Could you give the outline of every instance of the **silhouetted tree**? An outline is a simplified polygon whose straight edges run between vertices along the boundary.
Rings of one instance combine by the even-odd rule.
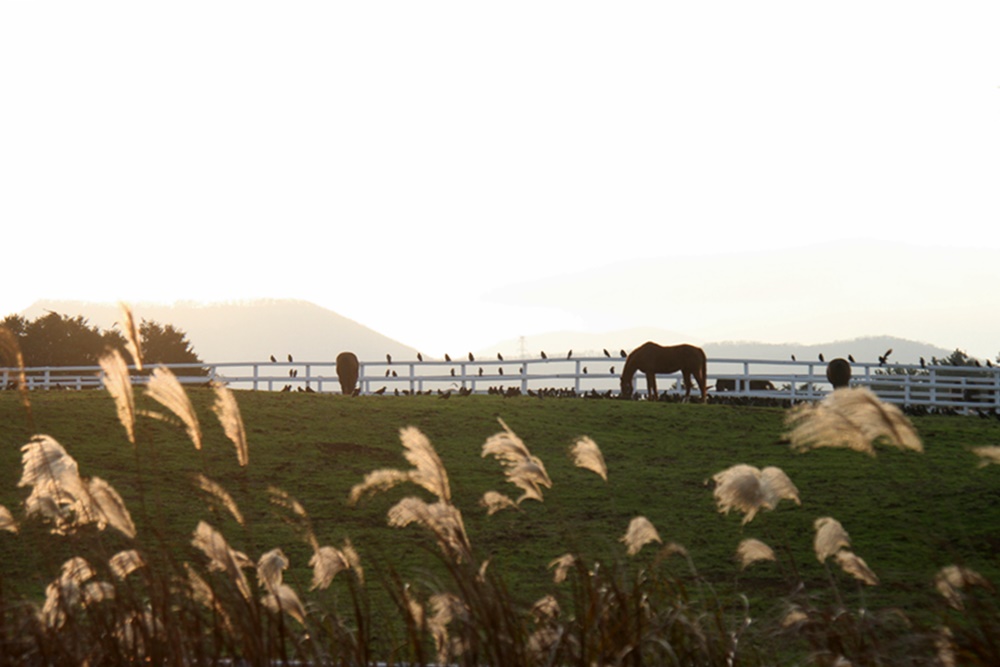
[[[154,321],[143,320],[139,328],[143,361],[144,365],[185,363],[199,364],[203,363],[193,349],[192,345],[187,339],[186,333],[170,324],[162,325]],[[206,375],[208,370],[204,368],[174,369],[176,375]]]
[[[120,335],[102,333],[99,328],[93,326],[82,316],[72,317],[51,311],[25,324],[19,341],[26,366],[95,366],[106,347],[122,347],[123,341]]]

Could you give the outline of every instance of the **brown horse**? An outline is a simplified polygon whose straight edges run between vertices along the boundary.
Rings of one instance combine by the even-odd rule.
[[[682,372],[686,391],[684,399],[689,399],[692,386],[691,375],[695,377],[701,391],[701,401],[705,402],[707,394],[707,366],[705,353],[701,348],[686,344],[671,346],[662,346],[652,342],[646,342],[628,355],[621,377],[621,393],[623,398],[631,398],[633,391],[633,377],[638,370],[646,374],[649,397],[654,401],[658,397],[656,379],[658,373],[667,373]]]
[[[828,363],[826,374],[828,380],[835,389],[849,386],[852,374],[852,370],[849,362],[842,358],[837,358]]]
[[[344,395],[352,395],[354,392],[359,375],[359,361],[356,355],[351,352],[341,352],[336,359],[336,372]]]

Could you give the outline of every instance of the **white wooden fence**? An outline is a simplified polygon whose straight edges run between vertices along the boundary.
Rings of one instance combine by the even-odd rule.
[[[578,395],[618,393],[620,374],[626,359],[601,357],[545,359],[426,361],[363,361],[358,385],[362,394],[383,393],[387,395],[456,391],[483,393],[516,389],[523,393],[552,389],[571,391]],[[959,409],[1000,410],[1000,368],[858,363],[852,364],[852,386],[867,386],[883,399],[901,405]],[[826,364],[821,362],[755,359],[708,359],[710,395],[767,398],[797,401],[819,399],[832,389],[825,376]],[[223,383],[235,389],[276,391],[293,390],[340,393],[340,387],[333,362],[240,362],[169,365],[183,384]],[[25,368],[27,385],[30,390],[83,389],[101,387],[100,367],[75,366]],[[658,385],[672,395],[683,392],[681,374],[661,374]],[[0,367],[0,389],[16,387],[18,369]],[[639,372],[633,382],[637,393],[646,394],[645,377]],[[731,380],[735,390],[721,392],[716,386],[719,380]],[[184,369],[205,368],[207,375],[182,375]],[[750,380],[771,382],[769,389],[751,388]],[[137,385],[146,382],[146,376],[134,375]],[[692,395],[700,393],[695,384]]]

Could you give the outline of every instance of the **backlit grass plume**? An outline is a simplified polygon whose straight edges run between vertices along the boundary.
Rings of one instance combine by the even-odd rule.
[[[236,503],[230,494],[220,485],[201,473],[195,474],[195,482],[200,490],[204,492],[213,502],[225,508],[240,525],[245,525],[244,518]]]
[[[865,387],[836,389],[819,402],[801,404],[791,409],[786,416],[786,426],[791,428],[785,435],[794,450],[803,451],[819,447],[843,447],[875,456],[874,444],[878,440],[899,448],[922,452],[923,446],[919,436],[910,421],[896,406],[882,401],[872,392]]]
[[[551,488],[552,483],[541,460],[532,455],[521,439],[501,419],[497,420],[505,430],[488,438],[482,449],[482,457],[493,455],[504,468],[507,481],[522,489],[523,493],[515,502],[519,504],[526,499],[543,500],[542,487]]]
[[[231,579],[245,599],[249,600],[251,595],[249,584],[242,570],[246,567],[253,567],[253,563],[244,553],[231,549],[223,536],[211,526],[204,521],[200,521],[197,526],[192,539],[192,545],[199,549],[209,558],[209,570],[225,572]]]
[[[202,439],[199,421],[189,398],[175,375],[165,367],[161,366],[154,369],[147,387],[147,394],[175,414],[185,426],[188,434],[196,449],[201,450]],[[162,418],[162,414],[148,413],[151,417]]]
[[[945,599],[950,606],[957,610],[964,610],[965,606],[962,593],[968,586],[979,586],[992,590],[992,586],[988,580],[975,570],[962,566],[950,565],[942,568],[936,573],[934,580],[935,588]]]
[[[972,452],[979,458],[978,467],[985,467],[991,464],[1000,464],[1000,446],[994,445],[990,446],[981,446],[972,448]]]
[[[137,369],[141,371],[143,367],[139,332],[135,322],[131,308],[125,302],[118,302],[122,320],[122,329],[124,336],[126,349],[130,354]]]
[[[850,537],[839,521],[831,517],[821,517],[814,521],[815,536],[814,541],[814,548],[818,561],[823,562],[843,548],[851,547]]]
[[[56,440],[46,435],[37,435],[27,444],[22,447],[22,474],[18,487],[30,486],[32,490],[25,502],[26,515],[32,516],[38,515],[52,523],[51,531],[60,534],[74,533],[80,526],[93,523],[101,530],[110,525],[130,538],[135,536],[135,528],[127,509],[119,495],[107,482],[97,477],[87,480],[80,476],[77,463]]]
[[[125,429],[129,442],[135,445],[135,417],[136,413],[130,373],[120,352],[116,349],[113,349],[100,357],[99,362],[103,372],[102,381],[106,389],[115,401],[119,420]]]
[[[429,440],[424,434],[414,427],[400,428],[400,437],[406,459],[413,465],[414,469],[406,471],[391,469],[382,469],[373,471],[367,474],[363,482],[352,487],[349,498],[351,504],[357,503],[364,495],[387,490],[401,483],[412,482],[426,489],[444,501],[450,502],[451,498],[450,486],[445,468]]]
[[[775,554],[771,547],[759,540],[754,538],[748,538],[741,541],[737,548],[736,557],[742,570],[755,562],[764,561],[776,561]]]
[[[712,476],[715,486],[713,494],[717,502],[719,512],[726,514],[731,510],[736,510],[744,513],[743,524],[750,522],[760,510],[773,510],[782,499],[791,500],[800,505],[800,501],[797,488],[779,467],[767,467],[762,470],[750,465],[738,464]]]
[[[248,450],[246,434],[240,411],[233,392],[223,385],[214,384],[215,399],[213,409],[226,435],[235,445],[239,465],[243,467],[248,466]]]
[[[879,585],[879,579],[862,558],[851,551],[846,549],[842,549],[834,554],[834,559],[843,571],[851,575],[857,579],[868,585]]]
[[[594,472],[600,476],[604,481],[607,481],[607,469],[605,461],[599,448],[595,442],[588,436],[583,436],[576,441],[571,450],[571,454],[573,458],[574,465]]]
[[[625,535],[619,540],[627,546],[627,552],[629,556],[634,556],[647,544],[651,542],[656,542],[663,543],[656,529],[653,525],[646,517],[638,516],[631,520]]]
[[[480,505],[486,508],[488,515],[492,515],[504,509],[519,509],[517,503],[504,494],[494,491],[486,491],[480,500]]]
[[[4,506],[0,505],[0,530],[16,533],[18,532],[18,526],[16,521],[10,511]]]

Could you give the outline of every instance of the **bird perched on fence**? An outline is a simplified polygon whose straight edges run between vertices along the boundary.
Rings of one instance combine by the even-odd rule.
[[[501,361],[503,361],[504,360],[502,355],[499,351],[497,354],[497,359]]]
[[[449,354],[445,353],[444,356],[445,361],[450,362],[451,362],[451,356],[450,358]]]
[[[501,367],[502,368],[498,368],[498,373],[499,375],[503,375],[503,368]]]
[[[627,357],[626,351],[623,349],[621,349],[620,352],[620,357],[625,358]]]
[[[276,359],[274,355],[272,355],[274,354],[270,355],[270,360],[272,363],[276,362]]]
[[[387,363],[391,365],[392,361],[391,355],[387,353],[386,356]]]
[[[565,358],[569,359],[572,357],[572,353],[573,353],[572,349],[570,349],[567,354],[567,357]]]
[[[423,360],[422,354],[418,352],[417,354],[417,358],[418,362],[422,362]]]
[[[855,363],[855,360],[852,355],[849,354],[848,357],[849,362],[851,363]]]
[[[825,362],[824,355],[821,353],[819,353],[818,357],[820,362]]]
[[[473,353],[469,352],[468,354],[468,358],[470,362],[474,362],[475,360]]]
[[[293,362],[293,358],[291,354],[290,353],[287,355],[287,359],[289,363]]]
[[[605,348],[604,347],[603,352],[605,356],[610,358],[610,352]]]
[[[540,355],[542,359],[546,359],[548,358],[545,352],[541,350]]]
[[[884,355],[879,356],[878,358],[880,365],[885,365],[889,356],[892,352],[892,347],[886,351]]]

